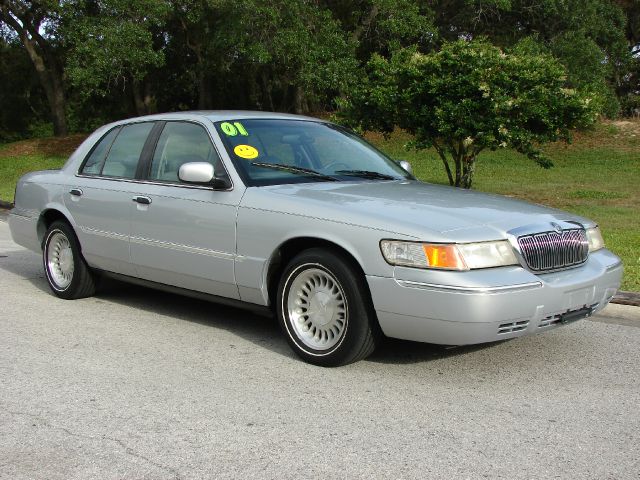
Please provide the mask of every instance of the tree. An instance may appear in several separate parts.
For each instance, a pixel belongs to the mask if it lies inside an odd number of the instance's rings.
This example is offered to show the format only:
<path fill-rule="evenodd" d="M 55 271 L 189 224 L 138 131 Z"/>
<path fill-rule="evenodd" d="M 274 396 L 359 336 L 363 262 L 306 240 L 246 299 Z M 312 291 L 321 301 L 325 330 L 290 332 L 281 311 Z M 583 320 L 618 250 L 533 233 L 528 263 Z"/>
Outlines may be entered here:
<path fill-rule="evenodd" d="M 224 7 L 224 3 L 217 0 L 172 0 L 173 11 L 170 20 L 172 31 L 170 41 L 173 50 L 184 51 L 185 55 L 193 57 L 193 64 L 192 73 L 195 77 L 198 100 L 196 105 L 200 109 L 210 109 L 213 104 L 212 77 L 219 69 L 219 59 L 215 37 L 217 28 L 221 28 L 220 21 L 220 9 Z"/>
<path fill-rule="evenodd" d="M 231 2 L 219 0 L 174 0 L 169 39 L 169 52 L 172 62 L 180 51 L 183 56 L 182 62 L 197 86 L 197 103 L 200 108 L 223 107 L 253 108 L 275 110 L 309 111 L 317 101 L 330 103 L 331 97 L 353 79 L 356 65 L 353 42 L 329 12 L 314 0 L 276 0 L 269 2 L 254 0 Z"/>
<path fill-rule="evenodd" d="M 620 92 L 627 82 L 627 73 L 631 64 L 625 37 L 625 14 L 617 3 L 638 3 L 636 0 L 428 0 L 436 12 L 435 21 L 442 38 L 448 39 L 488 37 L 493 44 L 505 48 L 512 47 L 525 38 L 535 41 L 554 55 L 567 68 L 570 84 L 578 88 L 586 87 L 593 91 L 604 114 L 612 118 L 618 113 Z"/>
<path fill-rule="evenodd" d="M 65 21 L 62 33 L 69 47 L 67 59 L 66 72 L 74 86 L 85 96 L 108 96 L 114 87 L 128 86 L 132 95 L 136 113 L 140 115 L 151 113 L 155 110 L 154 96 L 150 88 L 149 74 L 152 70 L 164 64 L 161 29 L 170 9 L 168 1 L 148 0 L 77 0 L 64 2 Z"/>
<path fill-rule="evenodd" d="M 506 53 L 486 42 L 459 40 L 444 44 L 439 52 L 425 55 L 412 48 L 398 51 L 389 61 L 375 54 L 368 64 L 368 77 L 346 100 L 342 114 L 347 124 L 365 130 L 391 131 L 397 126 L 414 135 L 413 147 L 420 149 L 433 147 L 441 158 L 451 185 L 470 189 L 478 155 L 484 150 L 510 147 L 528 156 L 542 166 L 548 168 L 553 164 L 535 146 L 560 139 L 569 139 L 571 129 L 594 122 L 597 114 L 588 93 L 566 88 L 566 70 L 552 57 L 519 47 Z"/>
<path fill-rule="evenodd" d="M 55 32 L 59 23 L 60 5 L 58 1 L 52 0 L 33 1 L 23 0 L 0 0 L 0 22 L 6 25 L 17 35 L 24 47 L 33 65 L 46 96 L 49 106 L 53 123 L 54 134 L 58 136 L 68 134 L 68 127 L 66 117 L 66 100 L 63 79 L 63 67 L 59 58 L 60 41 Z"/>
<path fill-rule="evenodd" d="M 218 55 L 227 62 L 225 68 L 230 72 L 229 79 L 234 85 L 225 85 L 230 89 L 240 84 L 249 95 L 248 104 L 272 110 L 292 110 L 298 113 L 309 112 L 311 102 L 322 101 L 329 103 L 329 99 L 339 92 L 346 89 L 355 78 L 356 66 L 353 43 L 326 9 L 321 8 L 312 0 L 276 0 L 267 3 L 259 0 L 247 0 L 243 2 L 225 2 L 230 11 L 221 13 L 223 23 L 212 38 L 217 39 Z"/>
<path fill-rule="evenodd" d="M 33 67 L 20 42 L 16 40 L 10 42 L 6 42 L 0 38 L 0 87 L 0 143 L 17 140 L 30 134 L 30 127 L 48 122 L 50 116 L 44 93 L 33 71 Z"/>
<path fill-rule="evenodd" d="M 357 42 L 357 58 L 366 62 L 374 52 L 386 56 L 399 48 L 417 45 L 423 50 L 431 49 L 434 45 L 437 37 L 437 31 L 433 24 L 433 11 L 423 3 L 412 0 L 324 0 L 324 3 L 331 12 L 334 18 L 339 21 L 342 27 L 350 36 L 353 41 Z"/>

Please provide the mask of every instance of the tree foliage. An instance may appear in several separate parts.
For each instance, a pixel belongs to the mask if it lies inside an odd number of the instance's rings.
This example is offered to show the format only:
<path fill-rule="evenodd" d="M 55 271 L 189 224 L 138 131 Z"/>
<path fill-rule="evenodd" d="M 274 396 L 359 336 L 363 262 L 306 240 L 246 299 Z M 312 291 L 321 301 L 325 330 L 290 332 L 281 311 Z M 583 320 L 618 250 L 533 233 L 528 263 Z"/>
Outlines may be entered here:
<path fill-rule="evenodd" d="M 597 111 L 589 94 L 568 87 L 565 68 L 550 55 L 534 52 L 521 46 L 505 52 L 483 40 L 459 40 L 444 44 L 438 52 L 423 55 L 414 48 L 401 50 L 388 59 L 375 55 L 369 63 L 367 79 L 351 93 L 346 101 L 345 118 L 348 123 L 361 129 L 391 132 L 396 125 L 414 135 L 413 147 L 420 149 L 434 147 L 442 160 L 451 185 L 470 188 L 478 155 L 485 149 L 512 148 L 528 156 L 545 168 L 552 164 L 536 147 L 542 143 L 569 138 L 571 128 L 590 124 L 595 120 Z"/>
<path fill-rule="evenodd" d="M 154 41 L 154 30 L 160 31 L 169 12 L 170 6 L 168 2 L 155 0 L 106 0 L 98 1 L 77 0 L 64 3 L 64 28 L 63 35 L 69 48 L 66 59 L 66 72 L 73 86 L 84 95 L 95 94 L 105 96 L 113 89 L 131 82 L 142 82 L 152 69 L 165 65 L 161 42 Z"/>
<path fill-rule="evenodd" d="M 566 87 L 589 92 L 598 111 L 612 117 L 619 110 L 628 115 L 640 108 L 640 3 L 635 0 L 287 0 L 231 2 L 224 0 L 0 0 L 0 36 L 7 49 L 1 50 L 0 79 L 31 66 L 19 89 L 0 95 L 0 106 L 5 110 L 27 98 L 29 107 L 17 110 L 23 118 L 3 128 L 3 138 L 28 130 L 23 126 L 49 118 L 57 135 L 71 130 L 85 130 L 112 119 L 162 110 L 236 108 L 305 112 L 335 109 L 336 98 L 342 98 L 362 81 L 368 62 L 377 56 L 390 60 L 398 50 L 413 48 L 426 56 L 438 51 L 444 42 L 482 38 L 505 51 L 525 47 L 542 55 L 553 55 L 567 70 Z M 23 59 L 13 54 L 22 50 Z M 13 82 L 1 85 L 7 90 Z"/>

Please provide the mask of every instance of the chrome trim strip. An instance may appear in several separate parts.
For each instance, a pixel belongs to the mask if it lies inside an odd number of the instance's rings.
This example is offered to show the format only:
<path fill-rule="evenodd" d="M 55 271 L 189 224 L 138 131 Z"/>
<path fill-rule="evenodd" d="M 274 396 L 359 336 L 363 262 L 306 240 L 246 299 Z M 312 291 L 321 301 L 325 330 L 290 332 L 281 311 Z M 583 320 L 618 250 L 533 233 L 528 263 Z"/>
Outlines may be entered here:
<path fill-rule="evenodd" d="M 20 220 L 30 222 L 36 221 L 38 219 L 35 217 L 33 217 L 10 212 L 7 217 L 12 217 L 17 220 Z"/>
<path fill-rule="evenodd" d="M 36 218 L 40 216 L 40 211 L 38 210 L 32 209 L 28 209 L 17 207 L 12 208 L 14 209 L 9 210 L 9 215 L 16 215 L 26 217 Z"/>
<path fill-rule="evenodd" d="M 180 183 L 160 182 L 137 179 L 130 179 L 119 177 L 112 177 L 96 175 L 75 174 L 75 177 L 80 178 L 84 178 L 97 179 L 121 182 L 140 184 L 159 185 L 159 186 L 176 187 L 201 190 L 207 190 L 217 192 L 228 192 L 233 190 L 233 182 L 229 176 L 232 186 L 231 188 L 225 189 L 215 189 L 209 186 L 204 186 L 185 184 Z"/>
<path fill-rule="evenodd" d="M 608 272 L 609 272 L 618 268 L 622 266 L 622 261 L 619 261 L 614 264 L 607 267 L 605 271 Z"/>
<path fill-rule="evenodd" d="M 112 232 L 104 231 L 84 226 L 79 226 L 80 230 L 85 233 L 114 239 L 128 241 L 130 236 L 123 234 Z"/>
<path fill-rule="evenodd" d="M 508 285 L 492 287 L 465 287 L 450 285 L 433 284 L 421 282 L 417 282 L 405 280 L 396 280 L 396 281 L 400 286 L 412 288 L 417 288 L 450 292 L 463 293 L 471 293 L 488 294 L 527 290 L 542 287 L 542 282 L 535 282 L 513 285 Z"/>
<path fill-rule="evenodd" d="M 130 240 L 133 243 L 168 249 L 201 255 L 225 259 L 234 259 L 237 255 L 229 253 L 198 247 L 155 240 L 139 237 L 131 237 Z"/>

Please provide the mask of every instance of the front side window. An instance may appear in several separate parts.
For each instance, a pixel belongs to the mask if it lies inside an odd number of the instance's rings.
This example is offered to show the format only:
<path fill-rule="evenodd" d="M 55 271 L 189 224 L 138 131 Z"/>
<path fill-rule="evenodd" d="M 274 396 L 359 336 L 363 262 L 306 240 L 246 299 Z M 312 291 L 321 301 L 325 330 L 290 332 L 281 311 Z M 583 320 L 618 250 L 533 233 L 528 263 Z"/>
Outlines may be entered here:
<path fill-rule="evenodd" d="M 212 164 L 217 172 L 221 169 L 220 160 L 211 142 L 208 134 L 202 126 L 193 123 L 183 122 L 167 122 L 159 138 L 151 164 L 149 179 L 159 181 L 175 183 L 179 182 L 178 174 L 181 164 L 193 162 L 206 162 Z"/>
<path fill-rule="evenodd" d="M 154 124 L 153 122 L 146 122 L 123 126 L 112 145 L 107 155 L 106 159 L 102 168 L 101 175 L 106 176 L 133 179 L 136 173 L 137 165 L 147 138 Z"/>
<path fill-rule="evenodd" d="M 409 174 L 393 161 L 358 136 L 332 124 L 312 121 L 275 119 L 233 119 L 223 122 L 217 122 L 215 126 L 229 154 L 240 173 L 248 184 L 253 186 L 318 181 L 392 180 L 411 178 Z"/>

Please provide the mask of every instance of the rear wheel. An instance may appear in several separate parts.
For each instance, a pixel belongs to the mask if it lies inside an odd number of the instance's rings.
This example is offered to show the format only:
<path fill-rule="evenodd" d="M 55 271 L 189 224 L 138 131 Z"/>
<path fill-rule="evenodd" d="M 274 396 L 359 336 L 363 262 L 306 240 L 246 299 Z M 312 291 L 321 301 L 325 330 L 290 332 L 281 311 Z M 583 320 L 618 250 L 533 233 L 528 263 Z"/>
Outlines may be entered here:
<path fill-rule="evenodd" d="M 315 248 L 303 252 L 296 256 L 285 269 L 280 281 L 278 292 L 278 319 L 290 345 L 301 358 L 310 363 L 323 366 L 336 366 L 348 364 L 365 358 L 372 353 L 380 336 L 365 281 L 360 272 L 353 267 L 351 260 L 341 253 Z"/>
<path fill-rule="evenodd" d="M 54 221 L 46 232 L 43 244 L 43 264 L 48 283 L 54 294 L 61 298 L 68 299 L 76 299 L 90 296 L 95 293 L 95 280 L 93 275 L 82 256 L 78 240 L 73 230 L 65 221 Z"/>

